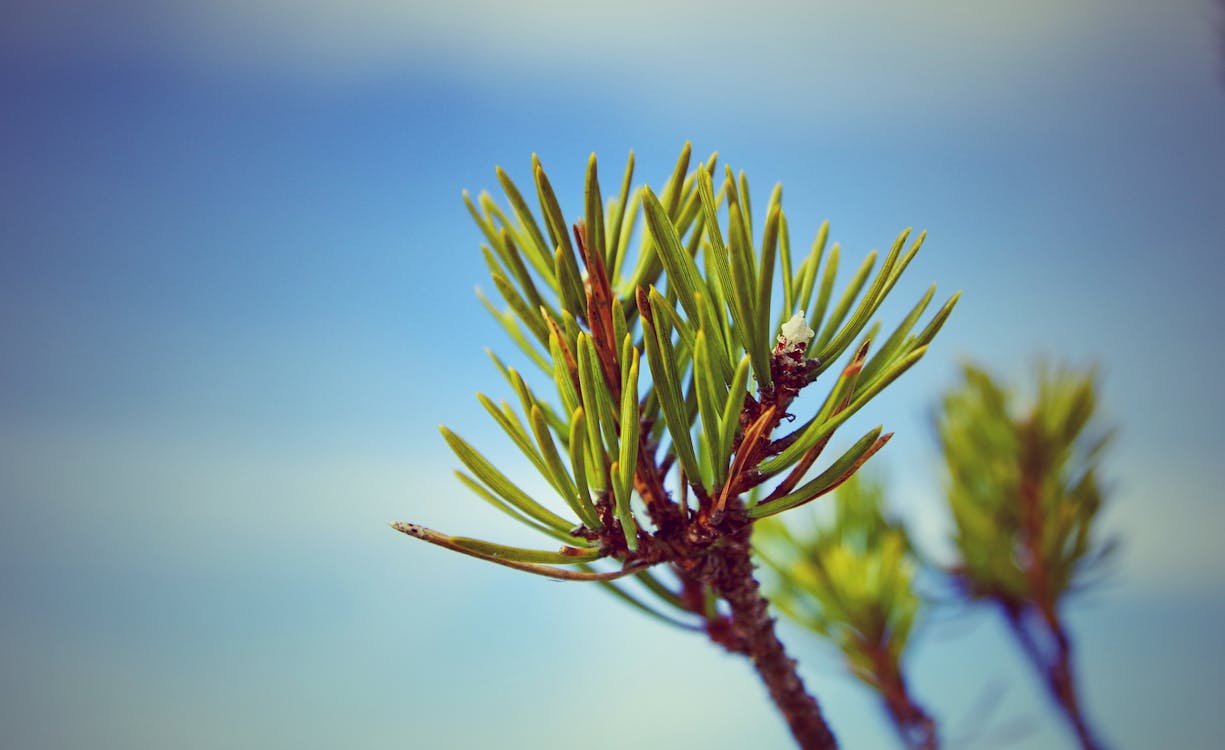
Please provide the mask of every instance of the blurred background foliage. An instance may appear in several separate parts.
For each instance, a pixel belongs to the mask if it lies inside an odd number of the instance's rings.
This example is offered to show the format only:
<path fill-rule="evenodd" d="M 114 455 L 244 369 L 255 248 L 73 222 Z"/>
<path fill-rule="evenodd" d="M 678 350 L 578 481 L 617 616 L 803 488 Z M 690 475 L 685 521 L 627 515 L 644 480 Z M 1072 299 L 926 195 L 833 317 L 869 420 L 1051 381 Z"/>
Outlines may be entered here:
<path fill-rule="evenodd" d="M 908 747 L 936 747 L 936 724 L 908 693 L 901 664 L 918 612 L 939 605 L 948 608 L 958 599 L 996 604 L 1025 655 L 1043 679 L 1053 705 L 1067 717 L 1082 748 L 1103 747 L 1088 724 L 1073 676 L 1071 638 L 1061 613 L 1070 594 L 1089 585 L 1116 548 L 1117 539 L 1098 528 L 1104 497 L 1101 461 L 1114 433 L 1100 423 L 1096 372 L 1038 364 L 1027 404 L 978 365 L 964 365 L 962 382 L 943 396 L 936 410 L 936 431 L 947 468 L 947 502 L 953 522 L 954 561 L 943 566 L 957 596 L 950 600 L 923 601 L 916 583 L 921 561 L 902 523 L 884 516 L 885 490 L 880 480 L 858 475 L 837 490 L 832 521 L 802 535 L 780 520 L 761 526 L 754 547 L 775 573 L 772 601 L 791 619 L 832 641 L 843 652 L 849 671 L 878 693 Z"/>
<path fill-rule="evenodd" d="M 772 605 L 796 622 L 832 641 L 843 654 L 848 670 L 878 694 L 906 747 L 931 749 L 937 746 L 936 724 L 908 690 L 902 665 L 915 623 L 925 605 L 915 584 L 919 565 L 903 524 L 884 515 L 884 483 L 869 469 L 858 472 L 834 492 L 834 518 L 805 532 L 792 531 L 797 520 L 773 519 L 757 526 L 754 539 L 755 550 L 773 572 L 769 594 Z"/>
<path fill-rule="evenodd" d="M 948 496 L 958 557 L 950 572 L 963 596 L 997 604 L 1030 661 L 1044 679 L 1052 701 L 1065 713 L 1085 750 L 1102 746 L 1088 724 L 1073 674 L 1071 637 L 1063 621 L 1068 596 L 1091 582 L 1089 578 L 1111 555 L 1118 541 L 1098 528 L 1103 501 L 1101 460 L 1112 435 L 1097 416 L 1096 372 L 1038 366 L 1030 404 L 1018 404 L 1016 395 L 981 368 L 967 364 L 962 385 L 942 398 L 936 424 L 948 471 Z"/>
<path fill-rule="evenodd" d="M 963 385 L 943 398 L 938 419 L 938 431 L 949 475 L 948 494 L 959 560 L 952 571 L 969 597 L 991 599 L 1016 607 L 1029 602 L 1045 611 L 1054 611 L 1065 594 L 1070 593 L 1109 557 L 1117 543 L 1095 527 L 1103 502 L 1100 461 L 1113 433 L 1093 421 L 1097 399 L 1096 374 L 1039 367 L 1032 407 L 1018 406 L 1016 397 L 979 367 L 966 366 Z"/>

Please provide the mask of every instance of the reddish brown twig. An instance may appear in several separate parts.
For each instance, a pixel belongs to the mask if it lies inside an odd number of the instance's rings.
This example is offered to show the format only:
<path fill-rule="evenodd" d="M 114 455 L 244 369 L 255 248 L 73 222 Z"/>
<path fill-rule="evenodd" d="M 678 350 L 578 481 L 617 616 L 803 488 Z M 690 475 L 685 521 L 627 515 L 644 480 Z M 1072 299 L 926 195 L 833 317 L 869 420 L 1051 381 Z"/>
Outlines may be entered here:
<path fill-rule="evenodd" d="M 1071 726 L 1083 750 L 1104 750 L 1105 746 L 1095 736 L 1089 725 L 1077 694 L 1072 664 L 1070 638 L 1057 615 L 1051 620 L 1030 606 L 1019 606 L 1000 602 L 1004 615 L 1028 659 L 1043 680 L 1050 698 L 1060 709 Z"/>
<path fill-rule="evenodd" d="M 939 746 L 936 723 L 911 696 L 897 660 L 891 657 L 884 648 L 876 647 L 872 651 L 873 676 L 887 712 L 902 742 L 911 750 L 936 750 Z"/>
<path fill-rule="evenodd" d="M 1032 664 L 1044 681 L 1050 698 L 1058 705 L 1071 725 L 1083 750 L 1100 750 L 1104 748 L 1091 731 L 1079 699 L 1073 674 L 1070 639 L 1059 615 L 1056 596 L 1045 563 L 1042 534 L 1046 521 L 1040 486 L 1047 469 L 1041 457 L 1042 453 L 1034 443 L 1037 439 L 1035 432 L 1029 424 L 1025 433 L 1028 442 L 1022 459 L 1020 493 L 1023 540 L 1023 566 L 1029 589 L 1029 599 L 1023 602 L 1004 596 L 997 596 L 1006 619 Z"/>

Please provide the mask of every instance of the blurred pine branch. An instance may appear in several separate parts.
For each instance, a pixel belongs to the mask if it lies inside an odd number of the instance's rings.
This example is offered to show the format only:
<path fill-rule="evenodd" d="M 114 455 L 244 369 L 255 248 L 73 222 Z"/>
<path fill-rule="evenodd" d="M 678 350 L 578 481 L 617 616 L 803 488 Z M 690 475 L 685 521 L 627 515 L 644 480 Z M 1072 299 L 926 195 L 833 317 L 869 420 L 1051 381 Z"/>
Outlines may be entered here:
<path fill-rule="evenodd" d="M 915 576 L 919 565 L 903 524 L 884 516 L 884 488 L 878 481 L 859 472 L 834 492 L 835 512 L 832 522 L 819 526 L 808 534 L 794 532 L 781 518 L 757 524 L 754 547 L 775 572 L 775 584 L 769 588 L 770 602 L 789 618 L 829 640 L 840 649 L 850 672 L 876 692 L 907 749 L 933 750 L 939 746 L 936 723 L 909 691 L 902 664 L 914 625 L 924 606 L 915 589 Z"/>
<path fill-rule="evenodd" d="M 1027 410 L 1017 410 L 1012 394 L 981 368 L 965 366 L 962 384 L 944 397 L 936 424 L 948 471 L 947 497 L 955 526 L 954 541 L 960 558 L 951 572 L 962 596 L 997 604 L 1026 655 L 1044 679 L 1048 693 L 1068 719 L 1082 747 L 1091 750 L 1104 747 L 1088 725 L 1073 674 L 1073 644 L 1060 612 L 1069 595 L 1093 582 L 1092 577 L 1116 550 L 1116 539 L 1104 539 L 1098 527 L 1104 496 L 1099 480 L 1101 459 L 1112 433 L 1096 424 L 1097 389 L 1095 372 L 1038 368 L 1036 398 Z"/>

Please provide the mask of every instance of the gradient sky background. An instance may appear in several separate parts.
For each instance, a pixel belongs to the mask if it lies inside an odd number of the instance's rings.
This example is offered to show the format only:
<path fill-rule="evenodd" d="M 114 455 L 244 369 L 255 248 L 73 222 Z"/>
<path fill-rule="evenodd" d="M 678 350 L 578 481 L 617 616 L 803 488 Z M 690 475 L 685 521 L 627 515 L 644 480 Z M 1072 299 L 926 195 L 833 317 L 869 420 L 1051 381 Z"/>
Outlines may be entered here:
<path fill-rule="evenodd" d="M 431 548 L 388 530 L 390 519 L 505 540 L 517 533 L 450 478 L 454 462 L 434 428 L 443 421 L 469 437 L 489 429 L 473 391 L 506 395 L 482 348 L 510 349 L 471 293 L 486 275 L 459 191 L 495 188 L 494 164 L 526 181 L 532 152 L 539 153 L 570 215 L 576 215 L 587 154 L 598 152 L 609 184 L 633 147 L 642 180 L 661 185 L 685 140 L 748 173 L 761 196 L 782 181 L 795 244 L 804 245 L 825 217 L 850 259 L 888 244 L 902 227 L 927 228 L 930 238 L 884 314 L 896 317 L 932 280 L 965 296 L 925 361 L 855 420 L 847 435 L 882 422 L 898 436 L 873 463 L 888 478 L 894 504 L 935 554 L 945 549 L 939 466 L 927 417 L 964 358 L 1020 379 L 1036 357 L 1102 368 L 1104 417 L 1122 429 L 1106 466 L 1113 496 L 1105 524 L 1126 541 L 1110 582 L 1070 610 L 1089 715 L 1118 748 L 1217 748 L 1225 736 L 1221 478 L 1222 222 L 1225 205 L 1225 13 L 1210 1 L 804 3 L 659 2 L 325 2 L 94 2 L 8 3 L 0 27 L 0 736 L 12 748 L 267 748 L 788 747 L 787 734 L 748 666 L 694 637 L 648 621 L 591 587 L 540 580 Z M 1072 744 L 992 615 L 972 612 L 937 616 L 921 631 L 911 665 L 913 686 L 958 747 L 1064 748 Z M 876 706 L 821 643 L 788 627 L 784 634 L 848 749 L 893 746 Z M 531 485 L 526 467 L 492 438 L 481 443 Z"/>

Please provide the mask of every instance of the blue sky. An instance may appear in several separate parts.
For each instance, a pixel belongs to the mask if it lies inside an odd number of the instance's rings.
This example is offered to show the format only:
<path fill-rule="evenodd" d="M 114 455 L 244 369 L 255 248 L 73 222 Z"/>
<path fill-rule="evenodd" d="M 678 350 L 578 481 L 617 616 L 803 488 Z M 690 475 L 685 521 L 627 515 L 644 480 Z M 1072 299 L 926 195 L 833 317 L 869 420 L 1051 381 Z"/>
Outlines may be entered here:
<path fill-rule="evenodd" d="M 14 5 L 0 35 L 0 531 L 0 724 L 19 747 L 404 747 L 556 746 L 608 712 L 639 714 L 655 746 L 786 746 L 786 734 L 747 667 L 686 634 L 670 632 L 584 586 L 534 580 L 413 542 L 386 529 L 392 519 L 503 539 L 516 534 L 453 481 L 439 422 L 474 436 L 487 428 L 474 391 L 502 392 L 483 347 L 509 348 L 471 294 L 485 272 L 459 191 L 495 188 L 495 163 L 524 181 L 538 152 L 569 214 L 577 214 L 586 155 L 595 150 L 610 183 L 632 147 L 641 180 L 660 185 L 685 141 L 747 173 L 761 194 L 780 181 L 797 245 L 825 219 L 850 259 L 888 243 L 903 227 L 927 228 L 930 237 L 884 317 L 901 312 L 933 281 L 964 299 L 927 359 L 857 419 L 860 432 L 881 421 L 898 436 L 873 463 L 889 477 L 895 505 L 938 553 L 946 531 L 928 410 L 965 358 L 1020 379 L 1035 357 L 1102 366 L 1105 417 L 1121 429 L 1106 469 L 1113 491 L 1107 522 L 1126 542 L 1111 583 L 1071 609 L 1089 713 L 1118 747 L 1214 748 L 1225 730 L 1214 696 L 1221 679 L 1225 510 L 1218 499 L 1222 298 L 1219 220 L 1225 203 L 1225 62 L 1221 9 L 1208 2 L 788 4 L 622 2 L 618 5 L 358 2 L 161 4 L 135 1 Z M 1071 746 L 993 618 L 972 613 L 930 622 L 912 660 L 914 688 L 965 747 L 990 747 L 1017 725 L 1016 749 Z M 820 643 L 786 632 L 847 747 L 888 747 L 876 708 Z M 980 697 L 1002 691 L 982 738 L 968 739 Z M 626 738 L 596 734 L 587 747 L 614 747 Z"/>

